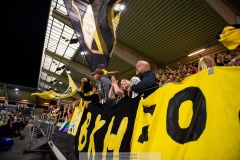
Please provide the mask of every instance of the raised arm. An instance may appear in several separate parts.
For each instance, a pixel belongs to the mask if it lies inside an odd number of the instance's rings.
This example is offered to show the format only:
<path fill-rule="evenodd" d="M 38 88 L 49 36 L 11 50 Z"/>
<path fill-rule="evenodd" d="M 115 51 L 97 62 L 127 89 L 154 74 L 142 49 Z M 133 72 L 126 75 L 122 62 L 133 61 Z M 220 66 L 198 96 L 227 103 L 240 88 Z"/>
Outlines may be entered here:
<path fill-rule="evenodd" d="M 113 89 L 114 87 L 115 94 L 116 94 L 121 97 L 125 94 L 124 93 L 123 90 L 119 87 L 118 82 L 115 77 L 116 76 L 112 76 L 111 78 Z"/>
<path fill-rule="evenodd" d="M 109 91 L 108 98 L 112 100 L 112 99 L 116 99 L 116 98 L 113 85 L 112 85 Z"/>

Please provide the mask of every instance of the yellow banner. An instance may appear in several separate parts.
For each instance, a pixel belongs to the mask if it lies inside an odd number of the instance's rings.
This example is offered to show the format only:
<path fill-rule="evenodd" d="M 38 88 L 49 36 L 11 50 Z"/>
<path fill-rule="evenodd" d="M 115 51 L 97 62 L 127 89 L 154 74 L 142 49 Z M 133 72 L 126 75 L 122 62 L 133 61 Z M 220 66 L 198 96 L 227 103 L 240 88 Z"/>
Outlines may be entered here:
<path fill-rule="evenodd" d="M 82 117 L 83 112 L 87 105 L 90 101 L 86 101 L 81 98 L 79 104 L 79 106 L 74 109 L 73 115 L 70 122 L 70 126 L 68 130 L 68 134 L 70 134 L 74 136 L 76 135 L 78 128 L 80 122 Z M 85 96 L 90 96 L 92 93 L 92 91 L 91 91 L 87 93 L 86 92 Z"/>
<path fill-rule="evenodd" d="M 131 153 L 145 153 L 143 154 L 137 154 L 133 159 L 138 159 L 151 160 L 155 153 L 160 154 L 160 159 L 165 160 L 181 160 L 185 159 L 190 160 L 210 160 L 214 159 L 219 160 L 236 160 L 240 158 L 240 121 L 239 117 L 240 111 L 240 67 L 233 66 L 231 67 L 213 67 L 214 74 L 208 74 L 208 70 L 204 70 L 187 78 L 179 84 L 170 83 L 160 88 L 147 98 L 140 101 L 135 121 L 133 134 L 131 144 Z"/>
<path fill-rule="evenodd" d="M 81 99 L 78 107 L 75 108 L 71 119 L 69 128 L 67 133 L 72 135 L 74 136 L 76 135 L 79 124 L 84 110 L 84 107 L 82 105 L 82 99 Z"/>

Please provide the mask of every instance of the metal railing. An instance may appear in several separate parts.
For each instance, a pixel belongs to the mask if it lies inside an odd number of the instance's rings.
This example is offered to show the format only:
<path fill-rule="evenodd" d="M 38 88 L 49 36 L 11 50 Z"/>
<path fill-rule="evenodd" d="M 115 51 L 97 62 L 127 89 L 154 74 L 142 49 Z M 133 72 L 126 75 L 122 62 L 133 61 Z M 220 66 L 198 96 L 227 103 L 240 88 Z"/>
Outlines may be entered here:
<path fill-rule="evenodd" d="M 55 127 L 54 123 L 54 119 L 50 118 L 46 119 L 43 119 L 34 121 L 34 122 L 31 126 L 29 133 L 30 141 L 27 147 L 24 151 L 24 153 L 35 151 L 39 151 L 38 148 L 43 145 L 48 144 L 49 141 L 52 140 L 52 136 L 54 132 Z"/>

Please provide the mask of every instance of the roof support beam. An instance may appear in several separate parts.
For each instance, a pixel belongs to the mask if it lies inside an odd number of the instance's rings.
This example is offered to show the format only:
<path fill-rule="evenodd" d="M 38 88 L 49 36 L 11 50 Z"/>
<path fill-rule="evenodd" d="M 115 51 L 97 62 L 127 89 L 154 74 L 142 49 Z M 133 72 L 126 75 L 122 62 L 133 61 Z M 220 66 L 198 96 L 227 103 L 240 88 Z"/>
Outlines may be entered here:
<path fill-rule="evenodd" d="M 222 18 L 229 24 L 237 24 L 237 15 L 226 5 L 220 0 L 205 0 Z"/>
<path fill-rule="evenodd" d="M 141 55 L 133 50 L 129 48 L 128 48 L 120 43 L 116 43 L 116 45 L 113 51 L 114 54 L 120 58 L 127 62 L 133 66 L 135 66 L 139 60 L 144 60 L 148 61 L 151 65 L 153 70 L 157 70 L 159 67 L 159 65 L 154 61 L 148 58 Z"/>
<path fill-rule="evenodd" d="M 148 61 L 152 65 L 152 69 L 154 70 L 159 68 L 159 64 L 153 60 L 150 59 L 141 55 L 135 51 L 132 50 L 121 44 L 117 42 L 116 46 L 114 47 L 113 54 L 117 55 L 120 58 L 127 62 L 133 66 L 135 66 L 138 61 L 140 60 L 144 60 Z M 70 21 L 68 16 L 63 14 L 55 9 L 54 9 L 52 13 L 52 16 L 71 28 L 73 28 Z"/>
<path fill-rule="evenodd" d="M 58 11 L 54 8 L 52 12 L 52 17 L 56 18 L 58 20 L 66 25 L 71 28 L 73 28 L 68 16 Z"/>
<path fill-rule="evenodd" d="M 226 47 L 224 46 L 220 43 L 218 44 L 217 44 L 207 48 L 206 49 L 203 53 L 194 55 L 194 56 L 189 57 L 185 57 L 181 58 L 178 60 L 169 62 L 168 66 L 172 69 L 178 69 L 179 65 L 178 67 L 178 62 L 180 62 L 182 64 L 189 64 L 189 62 L 198 62 L 201 56 L 202 57 L 209 55 L 213 55 L 215 53 L 222 53 L 227 51 Z"/>
<path fill-rule="evenodd" d="M 93 77 L 89 68 L 84 66 L 80 64 L 69 60 L 50 51 L 51 50 L 46 49 L 45 52 L 45 54 L 62 63 L 63 63 L 73 69 L 79 72 L 82 71 L 84 71 L 84 73 L 80 72 L 84 75 L 93 80 Z M 67 83 L 68 85 L 68 82 Z"/>
<path fill-rule="evenodd" d="M 59 75 L 55 73 L 50 71 L 43 68 L 42 67 L 42 72 L 44 72 L 48 75 L 50 75 L 54 77 L 58 77 L 56 78 L 66 84 L 69 84 L 68 79 L 67 77 Z M 75 83 L 77 87 L 81 86 L 81 83 L 77 82 L 73 82 Z"/>

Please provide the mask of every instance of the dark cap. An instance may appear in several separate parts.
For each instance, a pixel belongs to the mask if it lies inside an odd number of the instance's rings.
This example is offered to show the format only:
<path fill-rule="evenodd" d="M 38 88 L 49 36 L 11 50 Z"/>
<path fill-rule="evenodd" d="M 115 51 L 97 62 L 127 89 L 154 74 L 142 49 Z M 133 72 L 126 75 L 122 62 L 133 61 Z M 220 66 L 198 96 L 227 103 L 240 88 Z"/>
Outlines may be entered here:
<path fill-rule="evenodd" d="M 96 69 L 95 72 L 92 72 L 92 75 L 98 74 L 103 75 L 104 73 L 105 72 L 101 69 Z"/>
<path fill-rule="evenodd" d="M 99 66 L 97 68 L 103 69 L 106 68 L 105 64 L 99 64 Z"/>

